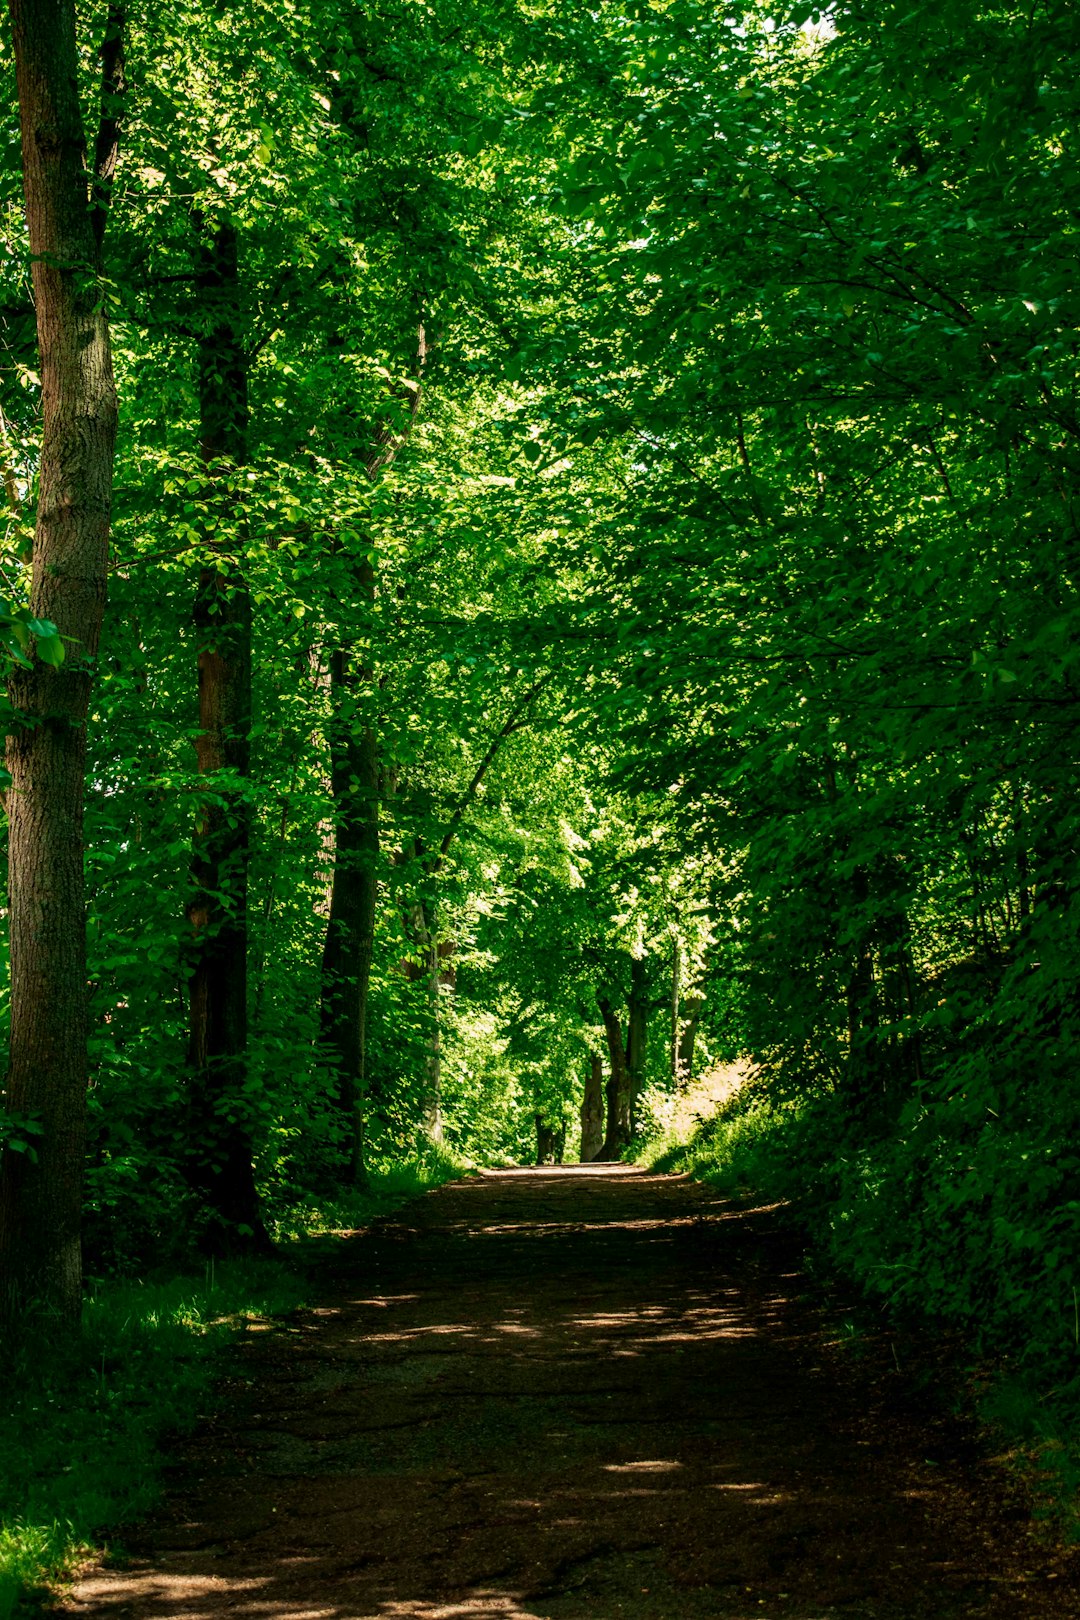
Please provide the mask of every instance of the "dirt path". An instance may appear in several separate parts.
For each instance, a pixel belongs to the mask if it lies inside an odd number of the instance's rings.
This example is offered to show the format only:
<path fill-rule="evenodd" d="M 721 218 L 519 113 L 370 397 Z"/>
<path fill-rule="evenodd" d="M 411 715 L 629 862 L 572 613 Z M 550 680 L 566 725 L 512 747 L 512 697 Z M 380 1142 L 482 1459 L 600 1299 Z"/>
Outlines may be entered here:
<path fill-rule="evenodd" d="M 904 1380 L 828 1345 L 829 1331 L 799 1297 L 789 1243 L 764 1213 L 740 1211 L 707 1187 L 614 1166 L 576 1170 L 493 1173 L 439 1190 L 387 1228 L 344 1244 L 321 1306 L 263 1334 L 249 1334 L 234 1354 L 224 1413 L 187 1442 L 163 1510 L 132 1545 L 131 1564 L 84 1579 L 69 1605 L 84 1620 L 199 1620 L 228 1616 L 253 1620 L 482 1620 L 752 1620 L 942 1620 L 1080 1615 L 1077 1562 L 1043 1551 L 948 1423 L 926 1427 Z"/>

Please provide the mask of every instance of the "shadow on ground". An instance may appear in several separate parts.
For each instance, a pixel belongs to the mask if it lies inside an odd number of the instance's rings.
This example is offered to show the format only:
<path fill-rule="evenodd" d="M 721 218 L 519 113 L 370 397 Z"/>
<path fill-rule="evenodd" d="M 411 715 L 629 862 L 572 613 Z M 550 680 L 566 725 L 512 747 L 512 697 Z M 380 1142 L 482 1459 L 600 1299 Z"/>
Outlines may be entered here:
<path fill-rule="evenodd" d="M 826 1620 L 958 1620 L 959 1616 L 1041 1619 L 1080 1613 L 1075 1562 L 1039 1546 L 956 1433 L 929 1460 L 918 1413 L 898 1374 L 895 1391 L 830 1347 L 828 1327 L 805 1300 L 790 1241 L 765 1210 L 744 1210 L 692 1181 L 607 1166 L 494 1173 L 438 1190 L 398 1220 L 342 1244 L 319 1307 L 245 1339 L 233 1354 L 225 1410 L 184 1445 L 163 1511 L 130 1542 L 127 1566 L 88 1574 L 67 1605 L 85 1620 L 407 1620 Z"/>

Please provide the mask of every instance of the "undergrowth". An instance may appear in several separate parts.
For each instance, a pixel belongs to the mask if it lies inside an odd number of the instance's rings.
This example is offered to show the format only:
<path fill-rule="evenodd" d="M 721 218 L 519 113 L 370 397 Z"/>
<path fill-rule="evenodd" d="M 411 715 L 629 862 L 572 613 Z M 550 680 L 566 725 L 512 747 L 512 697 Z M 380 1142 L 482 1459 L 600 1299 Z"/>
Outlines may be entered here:
<path fill-rule="evenodd" d="M 66 1345 L 38 1337 L 0 1360 L 0 1620 L 8 1620 L 51 1591 L 125 1523 L 143 1515 L 155 1503 L 168 1438 L 191 1427 L 212 1404 L 217 1351 L 254 1321 L 298 1307 L 307 1296 L 304 1262 L 308 1241 L 361 1226 L 463 1171 L 454 1157 L 433 1149 L 416 1161 L 373 1175 L 367 1190 L 283 1212 L 276 1222 L 280 1258 L 206 1264 L 193 1275 L 93 1282 L 85 1301 L 81 1333 Z"/>
<path fill-rule="evenodd" d="M 371 1173 L 365 1187 L 325 1194 L 311 1193 L 290 1202 L 275 1215 L 274 1230 L 277 1238 L 298 1240 L 347 1233 L 395 1209 L 439 1185 L 469 1172 L 471 1163 L 445 1146 L 426 1144 L 421 1153 L 404 1162 L 389 1162 Z"/>
<path fill-rule="evenodd" d="M 1058 1144 L 1077 1139 L 1059 1117 L 1018 1116 L 1010 1122 L 913 1104 L 887 1129 L 874 1134 L 846 1123 L 837 1093 L 776 1097 L 760 1079 L 746 1084 L 707 1119 L 669 1130 L 643 1151 L 648 1169 L 687 1173 L 736 1193 L 749 1193 L 785 1203 L 829 1272 L 854 1283 L 879 1306 L 930 1336 L 945 1332 L 970 1346 L 979 1414 L 997 1435 L 1032 1487 L 1039 1512 L 1051 1515 L 1075 1536 L 1080 1534 L 1080 1204 L 1075 1195 L 1077 1159 Z"/>

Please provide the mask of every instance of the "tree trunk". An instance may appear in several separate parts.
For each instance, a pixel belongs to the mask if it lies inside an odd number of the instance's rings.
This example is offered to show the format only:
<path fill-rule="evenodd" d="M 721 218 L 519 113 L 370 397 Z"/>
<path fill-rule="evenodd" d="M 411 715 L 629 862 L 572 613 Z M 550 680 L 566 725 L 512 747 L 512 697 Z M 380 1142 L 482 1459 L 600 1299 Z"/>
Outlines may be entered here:
<path fill-rule="evenodd" d="M 676 939 L 673 944 L 671 982 L 671 1025 L 669 1063 L 671 1078 L 677 1089 L 681 1083 L 679 1062 L 681 977 L 681 943 Z"/>
<path fill-rule="evenodd" d="M 430 1141 L 437 1144 L 443 1141 L 443 1124 L 441 1108 L 441 990 L 444 979 L 452 986 L 453 969 L 444 976 L 440 959 L 450 951 L 434 941 L 425 904 L 419 901 L 411 907 L 411 931 L 420 951 L 421 961 L 406 963 L 407 977 L 413 982 L 423 980 L 427 989 L 430 1019 L 425 1066 L 425 1082 L 420 1111 L 423 1132 Z"/>
<path fill-rule="evenodd" d="M 354 645 L 344 645 L 331 655 L 331 711 L 330 742 L 332 791 L 336 811 L 335 850 L 329 915 L 322 962 L 321 1030 L 338 1078 L 338 1100 L 345 1117 L 348 1145 L 347 1182 L 362 1186 L 367 1178 L 364 1159 L 367 1122 L 366 1026 L 377 901 L 380 803 L 379 747 L 375 716 L 357 713 L 361 686 L 372 686 L 374 654 L 369 635 L 366 659 L 360 662 Z M 409 404 L 403 421 L 382 423 L 365 457 L 365 472 L 374 481 L 408 439 L 420 400 L 420 383 L 429 350 L 422 321 L 417 333 L 416 386 L 406 392 Z M 352 567 L 353 596 L 343 606 L 343 619 L 361 599 L 371 611 L 376 601 L 376 572 L 366 557 Z M 428 1056 L 429 1077 L 434 1066 L 436 1094 L 441 1064 L 436 1006 L 435 1040 Z M 441 1124 L 437 1107 L 432 1125 L 441 1140 Z"/>
<path fill-rule="evenodd" d="M 890 1118 L 895 1118 L 923 1079 L 921 1035 L 918 1026 L 919 1009 L 915 968 L 912 954 L 910 928 L 905 905 L 894 903 L 884 912 L 879 925 L 882 978 L 881 992 L 886 1001 L 887 1022 L 894 1026 L 907 1022 L 907 1031 L 894 1031 L 889 1040 L 887 1073 L 889 1094 L 887 1101 Z"/>
<path fill-rule="evenodd" d="M 559 1146 L 560 1128 L 547 1122 L 542 1113 L 535 1113 L 535 1125 L 537 1146 L 536 1153 L 536 1164 L 541 1165 L 555 1162 L 560 1155 Z"/>
<path fill-rule="evenodd" d="M 361 1186 L 366 1178 L 364 1159 L 366 1122 L 366 1034 L 368 993 L 374 948 L 379 842 L 379 782 L 376 733 L 370 724 L 362 724 L 355 711 L 356 684 L 365 674 L 350 669 L 350 653 L 342 649 L 331 658 L 331 685 L 334 721 L 331 739 L 332 790 L 337 813 L 334 864 L 329 915 L 322 964 L 322 1035 L 337 1073 L 339 1101 L 346 1120 L 348 1147 L 347 1181 Z"/>
<path fill-rule="evenodd" d="M 606 1121 L 604 1142 L 595 1159 L 606 1162 L 617 1161 L 630 1139 L 630 1080 L 620 1021 L 610 1002 L 603 998 L 598 998 L 609 1051 L 610 1072 L 606 1087 Z"/>
<path fill-rule="evenodd" d="M 42 438 L 27 650 L 33 667 L 17 669 L 8 683 L 12 705 L 20 721 L 8 741 L 9 897 L 11 965 L 11 1036 L 5 1101 L 15 1142 L 21 1120 L 35 1123 L 34 1155 L 6 1146 L 0 1168 L 0 1318 L 15 1328 L 33 1303 L 52 1318 L 75 1324 L 81 1309 L 80 1220 L 88 1069 L 83 830 L 87 709 L 104 608 L 117 408 L 109 335 L 99 280 L 106 179 L 88 189 L 86 143 L 78 97 L 77 15 L 71 0 L 11 0 L 23 173 L 42 388 Z M 102 131 L 94 168 L 111 177 L 122 76 L 121 19 L 110 13 L 111 38 L 103 51 Z M 59 643 L 45 631 L 32 652 L 33 621 L 49 621 L 66 641 Z M 96 228 L 90 196 L 102 215 Z"/>
<path fill-rule="evenodd" d="M 880 1022 L 873 953 L 873 928 L 869 913 L 870 890 L 868 874 L 864 868 L 856 867 L 852 880 L 852 902 L 857 915 L 857 939 L 854 959 L 847 986 L 848 1061 L 847 1086 L 852 1113 L 856 1118 L 867 1119 L 879 1109 L 882 1099 L 879 1077 L 877 1038 Z"/>
<path fill-rule="evenodd" d="M 426 1067 L 426 1088 L 422 1114 L 424 1130 L 431 1143 L 440 1144 L 444 1136 L 441 1083 L 442 1065 L 441 993 L 443 978 L 440 966 L 440 947 L 433 942 L 429 947 L 427 962 L 427 977 L 431 1022 Z"/>
<path fill-rule="evenodd" d="M 704 1005 L 704 996 L 688 996 L 683 1005 L 683 1014 L 678 1043 L 677 1068 L 678 1081 L 681 1086 L 688 1084 L 693 1076 L 693 1067 L 696 1038 Z"/>
<path fill-rule="evenodd" d="M 580 1162 L 585 1163 L 595 1161 L 604 1143 L 604 1083 L 602 1057 L 597 1053 L 590 1053 L 590 1065 L 586 1080 L 580 1114 L 581 1128 Z"/>
<path fill-rule="evenodd" d="M 248 793 L 251 711 L 251 601 L 238 559 L 243 547 L 242 520 L 237 510 L 236 476 L 245 461 L 248 419 L 247 360 L 242 341 L 237 235 L 231 224 L 219 223 L 203 246 L 198 284 L 206 324 L 199 343 L 200 450 L 204 466 L 205 547 L 194 610 L 198 666 L 199 730 L 196 742 L 197 768 L 206 788 L 197 816 L 192 863 L 194 894 L 187 911 L 193 934 L 189 1002 L 192 1181 L 205 1196 L 215 1221 L 207 1240 L 218 1253 L 270 1247 L 260 1213 L 244 1089 L 247 1049 L 247 898 L 251 815 Z"/>
<path fill-rule="evenodd" d="M 628 1007 L 626 1060 L 629 1092 L 629 1126 L 631 1137 L 637 1130 L 637 1104 L 645 1079 L 648 1002 L 648 972 L 646 959 L 635 957 L 631 961 L 631 975 Z"/>

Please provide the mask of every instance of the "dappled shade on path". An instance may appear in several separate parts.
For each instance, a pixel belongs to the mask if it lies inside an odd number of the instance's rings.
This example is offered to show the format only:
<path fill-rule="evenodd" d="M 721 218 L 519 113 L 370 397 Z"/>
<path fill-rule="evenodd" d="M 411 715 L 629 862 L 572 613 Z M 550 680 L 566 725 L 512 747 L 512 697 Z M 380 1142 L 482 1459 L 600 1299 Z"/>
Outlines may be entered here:
<path fill-rule="evenodd" d="M 322 1305 L 245 1339 L 232 1355 L 225 1411 L 186 1443 L 162 1511 L 130 1544 L 129 1563 L 84 1578 L 69 1601 L 82 1620 L 257 1620 L 699 1620 L 826 1620 L 951 1620 L 955 1617 L 1067 1616 L 1078 1612 L 1074 1565 L 1036 1546 L 1019 1513 L 1009 1512 L 947 1423 L 924 1437 L 902 1373 L 887 1381 L 831 1344 L 828 1326 L 806 1301 L 790 1243 L 767 1210 L 747 1210 L 690 1181 L 610 1166 L 488 1173 L 433 1193 L 395 1221 L 343 1243 L 326 1275 Z"/>

